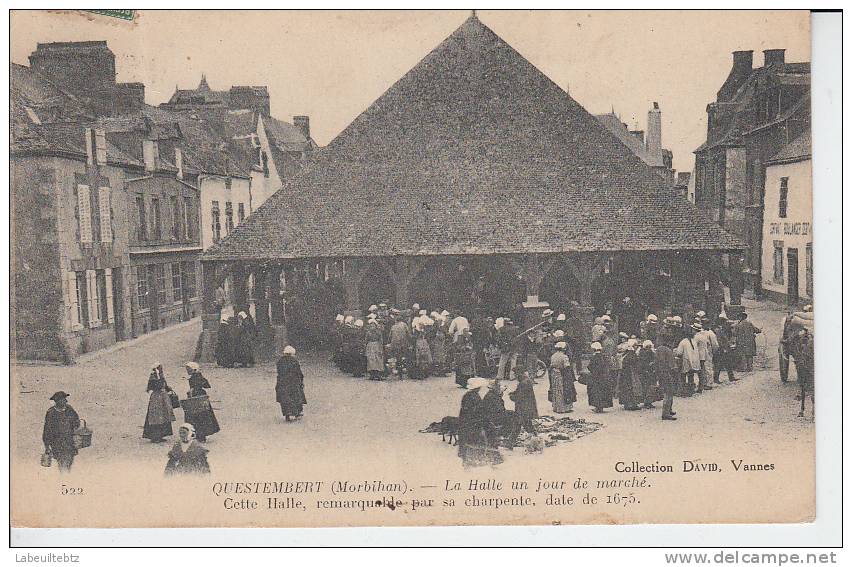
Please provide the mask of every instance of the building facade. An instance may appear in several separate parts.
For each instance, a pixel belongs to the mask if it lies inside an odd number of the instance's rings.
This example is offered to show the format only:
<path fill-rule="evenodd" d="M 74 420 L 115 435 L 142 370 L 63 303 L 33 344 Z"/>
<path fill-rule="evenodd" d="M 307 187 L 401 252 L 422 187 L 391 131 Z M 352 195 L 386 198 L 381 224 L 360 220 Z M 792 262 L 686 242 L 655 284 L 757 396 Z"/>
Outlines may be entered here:
<path fill-rule="evenodd" d="M 198 261 L 202 249 L 198 213 L 199 194 L 198 189 L 167 173 L 153 170 L 144 175 L 127 180 L 127 196 L 132 205 L 131 210 L 129 259 L 132 290 L 132 328 L 136 336 L 200 315 L 198 287 Z"/>
<path fill-rule="evenodd" d="M 211 89 L 206 79 L 203 75 L 196 89 L 176 89 L 169 101 L 160 105 L 160 109 L 207 122 L 244 158 L 241 164 L 251 180 L 251 209 L 256 209 L 286 181 L 303 168 L 310 155 L 317 147 L 310 134 L 310 121 L 308 116 L 294 116 L 292 124 L 272 117 L 270 110 L 270 97 L 266 86 L 233 86 L 228 90 L 219 91 Z M 221 208 L 224 201 L 218 199 Z"/>
<path fill-rule="evenodd" d="M 695 152 L 695 203 L 716 223 L 744 239 L 748 245 L 744 259 L 730 264 L 741 271 L 747 284 L 757 296 L 762 292 L 764 188 L 767 162 L 785 146 L 810 129 L 810 63 L 786 63 L 784 49 L 764 50 L 764 66 L 754 69 L 752 51 L 734 51 L 731 71 L 718 92 L 716 100 L 707 106 L 707 140 Z"/>
<path fill-rule="evenodd" d="M 12 262 L 13 278 L 12 294 L 13 352 L 16 358 L 68 362 L 81 353 L 104 347 L 132 336 L 128 278 L 129 241 L 126 226 L 127 214 L 124 183 L 126 169 L 139 165 L 117 152 L 110 156 L 102 134 L 68 124 L 57 127 L 40 126 L 24 131 L 18 130 L 12 146 L 11 173 Z M 85 136 L 90 139 L 88 156 L 83 149 Z"/>
<path fill-rule="evenodd" d="M 812 172 L 810 134 L 806 132 L 766 162 L 763 238 L 762 287 L 769 296 L 792 305 L 813 300 L 813 235 L 812 212 Z"/>

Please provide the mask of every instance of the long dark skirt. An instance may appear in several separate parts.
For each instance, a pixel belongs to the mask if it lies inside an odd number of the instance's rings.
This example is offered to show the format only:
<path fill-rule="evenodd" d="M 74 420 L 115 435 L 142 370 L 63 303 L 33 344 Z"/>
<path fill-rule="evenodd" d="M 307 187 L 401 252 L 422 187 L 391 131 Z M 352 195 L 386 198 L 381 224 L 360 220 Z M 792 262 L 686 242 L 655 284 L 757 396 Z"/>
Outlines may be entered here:
<path fill-rule="evenodd" d="M 212 408 L 203 411 L 190 413 L 185 413 L 185 421 L 193 425 L 196 430 L 196 435 L 199 441 L 203 441 L 207 437 L 220 431 L 220 427 L 213 411 Z"/>
<path fill-rule="evenodd" d="M 143 438 L 152 440 L 153 441 L 159 441 L 166 437 L 173 435 L 173 430 L 171 422 L 168 422 L 154 425 L 150 424 L 147 414 L 143 429 Z"/>
<path fill-rule="evenodd" d="M 587 385 L 588 401 L 590 406 L 601 409 L 613 407 L 613 391 L 611 379 L 599 377 L 590 377 Z"/>

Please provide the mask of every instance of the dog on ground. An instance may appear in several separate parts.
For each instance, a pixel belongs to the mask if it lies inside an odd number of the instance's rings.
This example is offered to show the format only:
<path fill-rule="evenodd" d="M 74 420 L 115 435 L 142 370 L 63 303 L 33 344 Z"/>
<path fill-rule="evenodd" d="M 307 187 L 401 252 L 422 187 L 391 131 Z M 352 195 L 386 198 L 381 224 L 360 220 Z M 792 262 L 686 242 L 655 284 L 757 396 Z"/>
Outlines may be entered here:
<path fill-rule="evenodd" d="M 452 445 L 458 445 L 458 440 L 459 418 L 454 416 L 446 416 L 441 421 L 441 429 L 442 441 L 445 441 Z"/>

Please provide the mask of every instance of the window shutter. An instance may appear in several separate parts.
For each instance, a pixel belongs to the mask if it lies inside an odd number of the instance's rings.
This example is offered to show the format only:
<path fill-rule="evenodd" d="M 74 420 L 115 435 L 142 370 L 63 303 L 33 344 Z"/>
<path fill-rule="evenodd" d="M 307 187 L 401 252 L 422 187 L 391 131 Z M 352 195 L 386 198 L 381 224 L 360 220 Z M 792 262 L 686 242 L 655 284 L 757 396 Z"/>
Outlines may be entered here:
<path fill-rule="evenodd" d="M 79 329 L 81 324 L 78 316 L 77 283 L 76 272 L 71 271 L 66 273 L 66 285 L 68 297 L 67 305 L 70 305 L 70 328 L 73 330 Z"/>
<path fill-rule="evenodd" d="M 91 211 L 90 192 L 88 185 L 78 185 L 78 210 L 80 234 L 80 243 L 90 243 L 93 241 L 92 230 Z"/>
<path fill-rule="evenodd" d="M 106 301 L 107 322 L 111 325 L 114 321 L 113 300 L 112 273 L 112 269 L 106 267 L 105 272 Z"/>
<path fill-rule="evenodd" d="M 113 238 L 111 222 L 111 214 L 110 191 L 110 187 L 99 187 L 99 194 L 100 230 L 101 242 L 112 242 Z"/>
<path fill-rule="evenodd" d="M 99 322 L 97 318 L 97 311 L 95 302 L 98 300 L 98 294 L 96 276 L 96 272 L 93 270 L 86 270 L 87 300 L 87 308 L 89 323 L 89 327 L 96 327 Z"/>

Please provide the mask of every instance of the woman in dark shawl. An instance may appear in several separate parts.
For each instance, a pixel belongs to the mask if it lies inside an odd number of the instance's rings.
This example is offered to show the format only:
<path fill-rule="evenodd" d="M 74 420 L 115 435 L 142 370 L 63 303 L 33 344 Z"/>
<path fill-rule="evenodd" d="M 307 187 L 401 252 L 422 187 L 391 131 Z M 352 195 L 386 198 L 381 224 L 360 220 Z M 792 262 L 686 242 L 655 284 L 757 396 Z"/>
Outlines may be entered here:
<path fill-rule="evenodd" d="M 189 379 L 189 385 L 190 389 L 187 396 L 191 398 L 197 398 L 202 397 L 206 399 L 206 403 L 200 404 L 201 408 L 188 410 L 184 406 L 184 414 L 186 422 L 192 424 L 195 428 L 197 440 L 201 442 L 205 442 L 207 437 L 221 431 L 212 408 L 207 397 L 206 389 L 211 387 L 209 381 L 203 376 L 197 363 L 193 362 L 187 362 L 186 367 Z"/>
<path fill-rule="evenodd" d="M 603 348 L 599 341 L 591 344 L 593 354 L 589 362 L 588 368 L 589 374 L 587 387 L 588 399 L 589 405 L 593 407 L 595 413 L 603 413 L 604 408 L 608 408 L 613 407 L 613 397 L 611 371 L 609 360 L 607 356 L 603 354 Z"/>
<path fill-rule="evenodd" d="M 276 401 L 280 404 L 282 414 L 287 422 L 292 418 L 299 418 L 303 413 L 303 405 L 307 403 L 304 393 L 304 377 L 298 361 L 295 357 L 296 350 L 289 345 L 283 349 L 283 356 L 277 361 Z"/>
<path fill-rule="evenodd" d="M 465 467 L 478 466 L 502 463 L 502 458 L 497 449 L 491 445 L 492 434 L 489 421 L 486 414 L 486 406 L 483 400 L 489 390 L 490 385 L 487 379 L 475 377 L 468 381 L 468 390 L 462 398 L 459 416 L 458 453 L 462 459 Z"/>
<path fill-rule="evenodd" d="M 148 439 L 155 443 L 161 443 L 164 437 L 173 436 L 172 423 L 175 418 L 169 394 L 172 390 L 168 385 L 164 376 L 163 369 L 161 363 L 154 363 L 148 380 L 146 392 L 150 392 L 149 402 L 143 429 L 143 438 Z"/>

